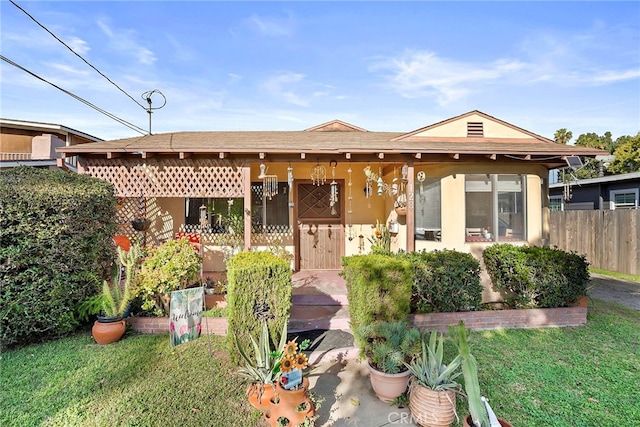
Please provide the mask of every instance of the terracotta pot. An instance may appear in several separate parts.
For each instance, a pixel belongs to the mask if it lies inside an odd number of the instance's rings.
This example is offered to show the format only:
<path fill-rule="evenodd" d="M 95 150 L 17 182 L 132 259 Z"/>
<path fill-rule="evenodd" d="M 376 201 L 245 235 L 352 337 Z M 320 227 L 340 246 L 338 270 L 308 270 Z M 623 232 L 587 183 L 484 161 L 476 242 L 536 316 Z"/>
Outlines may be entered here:
<path fill-rule="evenodd" d="M 377 397 L 381 400 L 387 402 L 392 402 L 406 391 L 410 375 L 410 371 L 407 371 L 396 374 L 387 374 L 379 371 L 372 367 L 367 360 L 367 366 L 370 372 L 370 378 L 372 387 Z"/>
<path fill-rule="evenodd" d="M 475 427 L 473 423 L 470 415 L 467 415 L 463 420 L 463 426 L 466 427 Z M 502 419 L 498 418 L 499 424 L 503 427 L 512 427 L 512 425 L 508 422 Z"/>
<path fill-rule="evenodd" d="M 588 306 L 588 296 L 584 295 L 582 296 L 580 296 L 577 301 L 577 306 L 587 308 Z"/>
<path fill-rule="evenodd" d="M 415 383 L 410 387 L 409 400 L 409 406 L 413 420 L 421 426 L 426 427 L 446 427 L 450 426 L 455 418 L 456 395 L 454 390 L 440 391 L 436 391 Z"/>
<path fill-rule="evenodd" d="M 278 420 L 282 418 L 288 420 L 288 426 L 297 426 L 301 423 L 308 417 L 313 417 L 315 414 L 315 407 L 308 395 L 308 391 L 309 383 L 308 378 L 304 377 L 302 387 L 297 390 L 287 390 L 281 387 L 279 383 L 276 384 L 276 395 L 278 402 L 272 404 L 270 408 L 264 413 L 265 420 L 272 426 L 278 426 Z"/>
<path fill-rule="evenodd" d="M 222 294 L 205 294 L 205 303 L 206 309 L 210 309 L 218 307 L 219 308 L 225 308 L 227 305 L 226 299 L 226 295 Z"/>
<path fill-rule="evenodd" d="M 255 384 L 250 384 L 247 388 L 246 394 L 251 405 L 260 410 L 265 410 L 269 408 L 272 402 L 271 402 L 275 394 L 275 386 L 272 384 L 263 384 L 253 383 Z"/>
<path fill-rule="evenodd" d="M 92 335 L 95 340 L 98 344 L 103 345 L 109 344 L 118 341 L 124 334 L 126 329 L 124 320 L 120 320 L 115 322 L 103 323 L 96 320 L 92 328 Z"/>

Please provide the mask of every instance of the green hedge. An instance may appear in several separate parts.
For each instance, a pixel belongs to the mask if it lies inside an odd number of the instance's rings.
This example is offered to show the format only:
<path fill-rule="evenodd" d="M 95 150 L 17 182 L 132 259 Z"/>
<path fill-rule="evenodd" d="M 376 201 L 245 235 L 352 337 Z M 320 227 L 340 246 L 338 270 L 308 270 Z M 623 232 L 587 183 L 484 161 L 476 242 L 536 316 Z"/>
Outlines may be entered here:
<path fill-rule="evenodd" d="M 478 310 L 481 303 L 483 287 L 480 283 L 480 264 L 471 254 L 459 252 L 452 250 L 436 250 L 430 252 L 424 251 L 405 254 L 414 268 L 412 296 L 412 312 L 454 312 Z"/>
<path fill-rule="evenodd" d="M 0 344 L 3 348 L 36 341 L 70 332 L 78 325 L 77 307 L 83 300 L 99 292 L 103 279 L 107 277 L 116 253 L 112 241 L 116 228 L 115 219 L 116 205 L 113 187 L 107 182 L 85 176 L 52 170 L 21 167 L 0 172 Z"/>
<path fill-rule="evenodd" d="M 250 337 L 259 337 L 262 326 L 262 320 L 267 319 L 271 336 L 279 337 L 285 324 L 290 317 L 292 286 L 290 262 L 270 252 L 264 251 L 242 251 L 229 260 L 227 264 L 227 277 L 228 281 L 227 296 L 228 329 L 227 342 L 234 362 L 238 362 L 233 337 L 236 335 L 242 348 L 253 354 Z"/>
<path fill-rule="evenodd" d="M 410 310 L 410 304 L 413 272 L 410 262 L 404 257 L 396 255 L 370 254 L 342 257 L 342 264 L 344 268 L 341 274 L 345 279 L 349 306 L 351 330 L 355 332 L 360 325 L 369 324 L 375 321 L 406 321 Z"/>
<path fill-rule="evenodd" d="M 553 308 L 573 305 L 579 297 L 585 295 L 589 280 L 588 262 L 584 256 L 571 252 L 566 252 L 556 248 L 552 248 L 521 246 L 515 246 L 508 244 L 498 244 L 487 247 L 483 253 L 483 257 L 486 267 L 495 289 L 508 293 L 504 301 L 516 308 Z"/>

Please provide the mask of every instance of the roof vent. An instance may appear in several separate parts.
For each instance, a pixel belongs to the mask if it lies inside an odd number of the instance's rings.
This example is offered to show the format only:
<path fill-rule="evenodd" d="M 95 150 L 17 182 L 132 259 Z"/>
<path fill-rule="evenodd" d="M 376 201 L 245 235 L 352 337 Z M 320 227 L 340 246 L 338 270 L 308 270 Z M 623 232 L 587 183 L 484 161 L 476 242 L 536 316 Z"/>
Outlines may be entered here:
<path fill-rule="evenodd" d="M 467 122 L 467 137 L 483 137 L 483 122 Z"/>

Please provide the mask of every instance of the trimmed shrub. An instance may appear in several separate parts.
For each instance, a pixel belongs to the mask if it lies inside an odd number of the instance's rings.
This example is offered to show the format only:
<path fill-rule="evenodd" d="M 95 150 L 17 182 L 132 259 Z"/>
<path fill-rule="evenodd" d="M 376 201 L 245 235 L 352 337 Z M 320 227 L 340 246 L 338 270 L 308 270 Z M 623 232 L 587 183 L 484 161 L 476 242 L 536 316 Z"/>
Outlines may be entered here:
<path fill-rule="evenodd" d="M 588 263 L 585 256 L 555 248 L 520 246 L 515 246 L 508 244 L 498 244 L 487 247 L 483 253 L 483 258 L 494 287 L 499 291 L 504 291 L 510 293 L 504 301 L 516 308 L 553 308 L 574 305 L 580 296 L 585 295 L 589 280 Z"/>
<path fill-rule="evenodd" d="M 169 309 L 170 293 L 175 290 L 184 289 L 193 283 L 197 283 L 201 267 L 201 257 L 191 244 L 187 238 L 171 240 L 158 247 L 151 249 L 147 257 L 143 260 L 132 290 L 132 295 L 140 302 L 142 310 L 147 314 L 157 316 L 168 315 Z"/>
<path fill-rule="evenodd" d="M 343 270 L 340 274 L 345 278 L 349 308 L 351 329 L 355 332 L 359 326 L 369 324 L 375 321 L 406 321 L 410 310 L 410 304 L 413 272 L 410 263 L 405 257 L 396 255 L 369 254 L 342 257 Z"/>
<path fill-rule="evenodd" d="M 471 254 L 459 252 L 452 250 L 437 250 L 429 252 L 423 251 L 406 254 L 414 269 L 412 296 L 412 312 L 455 312 L 477 310 L 481 303 L 483 287 L 480 283 L 480 264 Z"/>
<path fill-rule="evenodd" d="M 236 336 L 241 347 L 249 353 L 249 358 L 254 354 L 250 336 L 260 336 L 263 320 L 267 320 L 271 337 L 279 337 L 290 316 L 292 287 L 290 262 L 268 251 L 244 251 L 237 254 L 227 262 L 227 277 L 228 281 L 227 298 L 228 327 L 227 344 L 235 363 L 239 361 L 235 349 L 234 336 Z M 271 343 L 273 349 L 279 343 Z"/>
<path fill-rule="evenodd" d="M 115 219 L 116 203 L 113 187 L 107 182 L 86 176 L 51 170 L 26 167 L 21 167 L 0 172 L 0 344 L 2 348 L 23 344 L 61 335 L 73 331 L 78 324 L 77 308 L 83 300 L 99 293 L 103 280 L 108 277 L 111 264 L 115 258 L 115 248 L 112 242 L 116 229 Z"/>

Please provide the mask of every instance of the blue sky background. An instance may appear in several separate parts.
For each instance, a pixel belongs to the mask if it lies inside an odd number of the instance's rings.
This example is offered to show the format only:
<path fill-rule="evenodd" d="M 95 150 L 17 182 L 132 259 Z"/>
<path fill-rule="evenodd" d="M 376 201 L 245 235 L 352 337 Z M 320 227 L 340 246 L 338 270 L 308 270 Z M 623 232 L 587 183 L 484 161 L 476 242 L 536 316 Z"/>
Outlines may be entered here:
<path fill-rule="evenodd" d="M 575 139 L 582 133 L 611 131 L 614 138 L 640 132 L 640 2 L 276 2 L 74 1 L 70 2 L 14 0 L 28 12 L 142 104 L 141 93 L 157 88 L 167 97 L 167 105 L 153 114 L 153 133 L 189 130 L 302 130 L 336 118 L 373 131 L 410 131 L 476 109 L 551 139 L 558 128 L 572 130 Z M 143 129 L 148 129 L 148 114 L 7 1 L 1 0 L 1 55 Z M 2 61 L 0 117 L 58 123 L 107 139 L 130 137 L 139 134 Z"/>

